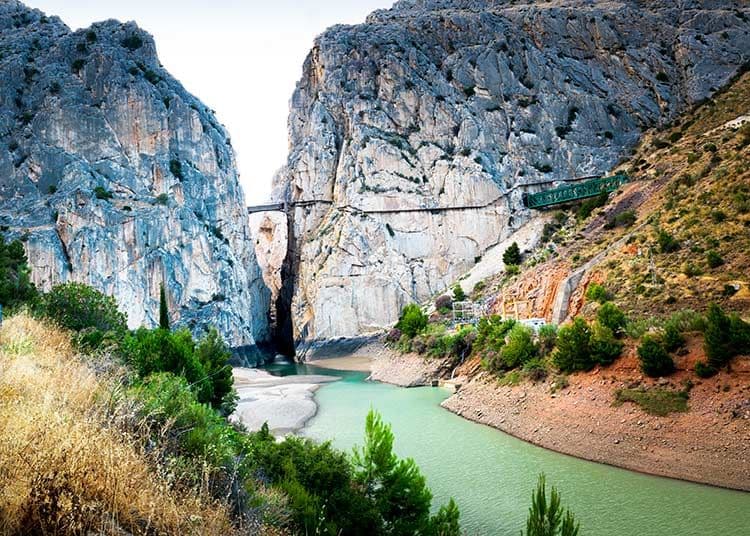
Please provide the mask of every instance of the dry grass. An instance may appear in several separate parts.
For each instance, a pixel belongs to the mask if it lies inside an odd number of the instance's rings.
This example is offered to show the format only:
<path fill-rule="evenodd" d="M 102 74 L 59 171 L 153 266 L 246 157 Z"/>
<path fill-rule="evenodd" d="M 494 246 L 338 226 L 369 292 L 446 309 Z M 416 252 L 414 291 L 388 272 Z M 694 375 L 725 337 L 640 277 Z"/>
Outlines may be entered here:
<path fill-rule="evenodd" d="M 92 371 L 76 357 L 65 332 L 22 314 L 7 320 L 0 330 L 0 534 L 46 533 L 51 534 L 236 534 L 226 507 L 193 490 L 175 490 L 143 451 L 137 439 L 109 425 L 111 416 L 121 410 L 111 396 L 113 385 L 98 379 Z"/>

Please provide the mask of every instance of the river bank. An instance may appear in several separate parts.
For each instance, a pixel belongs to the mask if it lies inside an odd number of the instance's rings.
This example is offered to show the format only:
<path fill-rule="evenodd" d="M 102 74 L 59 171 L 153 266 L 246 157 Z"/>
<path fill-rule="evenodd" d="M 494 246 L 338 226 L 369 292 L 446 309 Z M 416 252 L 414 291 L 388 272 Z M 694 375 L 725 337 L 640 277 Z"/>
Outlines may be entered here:
<path fill-rule="evenodd" d="M 239 396 L 237 407 L 231 418 L 242 423 L 251 431 L 258 431 L 266 422 L 272 434 L 279 436 L 300 431 L 317 412 L 317 405 L 314 399 L 314 393 L 323 384 L 337 381 L 339 377 L 322 375 L 301 375 L 285 377 L 274 376 L 265 371 L 238 367 L 233 369 L 234 384 Z"/>
<path fill-rule="evenodd" d="M 690 392 L 689 411 L 661 417 L 650 415 L 632 403 L 612 406 L 616 389 L 639 387 L 657 387 L 679 390 L 687 379 L 694 379 L 690 354 L 678 362 L 678 372 L 667 380 L 647 380 L 640 375 L 635 354 L 630 352 L 607 369 L 569 376 L 567 387 L 554 392 L 550 381 L 532 383 L 527 381 L 515 386 L 501 386 L 495 377 L 479 370 L 475 363 L 467 363 L 464 368 L 473 368 L 472 378 L 463 382 L 458 391 L 443 402 L 442 407 L 466 419 L 493 427 L 515 437 L 545 448 L 584 459 L 640 472 L 750 492 L 750 359 L 738 360 L 731 373 L 723 373 L 708 381 L 696 381 Z M 373 379 L 402 386 L 428 385 L 441 365 L 418 356 L 385 352 L 373 362 Z"/>

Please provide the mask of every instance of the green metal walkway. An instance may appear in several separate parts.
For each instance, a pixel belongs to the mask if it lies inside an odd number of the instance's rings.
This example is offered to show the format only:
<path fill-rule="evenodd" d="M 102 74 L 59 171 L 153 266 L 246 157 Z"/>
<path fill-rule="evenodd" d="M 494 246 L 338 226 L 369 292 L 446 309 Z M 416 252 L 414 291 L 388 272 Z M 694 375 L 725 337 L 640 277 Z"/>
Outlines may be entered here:
<path fill-rule="evenodd" d="M 554 205 L 561 204 L 587 198 L 594 197 L 604 192 L 608 193 L 616 190 L 621 186 L 629 182 L 629 177 L 625 174 L 619 174 L 608 177 L 595 178 L 579 184 L 562 186 L 532 194 L 526 194 L 524 197 L 524 202 L 528 208 L 536 209 Z"/>

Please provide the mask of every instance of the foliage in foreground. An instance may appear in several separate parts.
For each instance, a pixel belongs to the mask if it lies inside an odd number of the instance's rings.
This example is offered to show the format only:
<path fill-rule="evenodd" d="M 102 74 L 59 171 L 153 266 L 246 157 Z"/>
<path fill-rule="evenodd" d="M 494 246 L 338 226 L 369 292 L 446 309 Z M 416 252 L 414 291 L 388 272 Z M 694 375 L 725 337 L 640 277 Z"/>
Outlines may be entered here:
<path fill-rule="evenodd" d="M 11 310 L 24 303 L 32 300 L 36 297 L 37 291 L 31 280 L 25 252 L 22 244 L 18 239 L 7 244 L 4 237 L 0 234 L 0 305 Z"/>
<path fill-rule="evenodd" d="M 579 532 L 579 526 L 570 510 L 563 511 L 560 495 L 553 486 L 549 498 L 547 496 L 545 475 L 540 475 L 537 487 L 532 496 L 532 504 L 529 511 L 525 536 L 577 536 Z"/>

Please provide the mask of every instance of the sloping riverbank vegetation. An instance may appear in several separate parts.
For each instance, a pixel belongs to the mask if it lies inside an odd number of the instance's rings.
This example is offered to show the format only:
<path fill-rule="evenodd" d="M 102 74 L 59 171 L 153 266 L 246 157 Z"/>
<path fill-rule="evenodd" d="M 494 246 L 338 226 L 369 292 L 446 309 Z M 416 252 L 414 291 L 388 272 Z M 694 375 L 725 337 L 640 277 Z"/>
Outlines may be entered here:
<path fill-rule="evenodd" d="M 484 369 L 497 377 L 502 385 L 514 385 L 524 380 L 538 382 L 554 376 L 553 384 L 563 389 L 567 383 L 567 375 L 611 366 L 622 354 L 626 347 L 636 348 L 642 374 L 651 378 L 667 377 L 675 371 L 674 356 L 684 351 L 687 336 L 703 336 L 705 359 L 697 362 L 694 369 L 696 379 L 709 377 L 730 366 L 733 357 L 750 353 L 750 325 L 735 314 L 726 314 L 718 304 L 710 304 L 706 315 L 687 310 L 676 312 L 665 318 L 628 318 L 616 304 L 608 300 L 610 292 L 601 285 L 591 284 L 586 296 L 595 311 L 592 318 L 577 317 L 559 327 L 548 324 L 535 329 L 511 318 L 502 318 L 496 315 L 481 318 L 476 325 L 457 323 L 448 313 L 451 301 L 450 296 L 439 296 L 436 301 L 436 313 L 429 317 L 415 304 L 406 305 L 399 320 L 387 337 L 388 344 L 404 353 L 413 352 L 428 358 L 448 358 L 454 367 L 471 358 L 479 358 Z M 649 396 L 628 396 L 627 400 L 635 402 L 653 414 Z M 670 406 L 684 412 L 690 388 L 686 386 L 683 390 L 674 393 L 683 403 Z"/>

